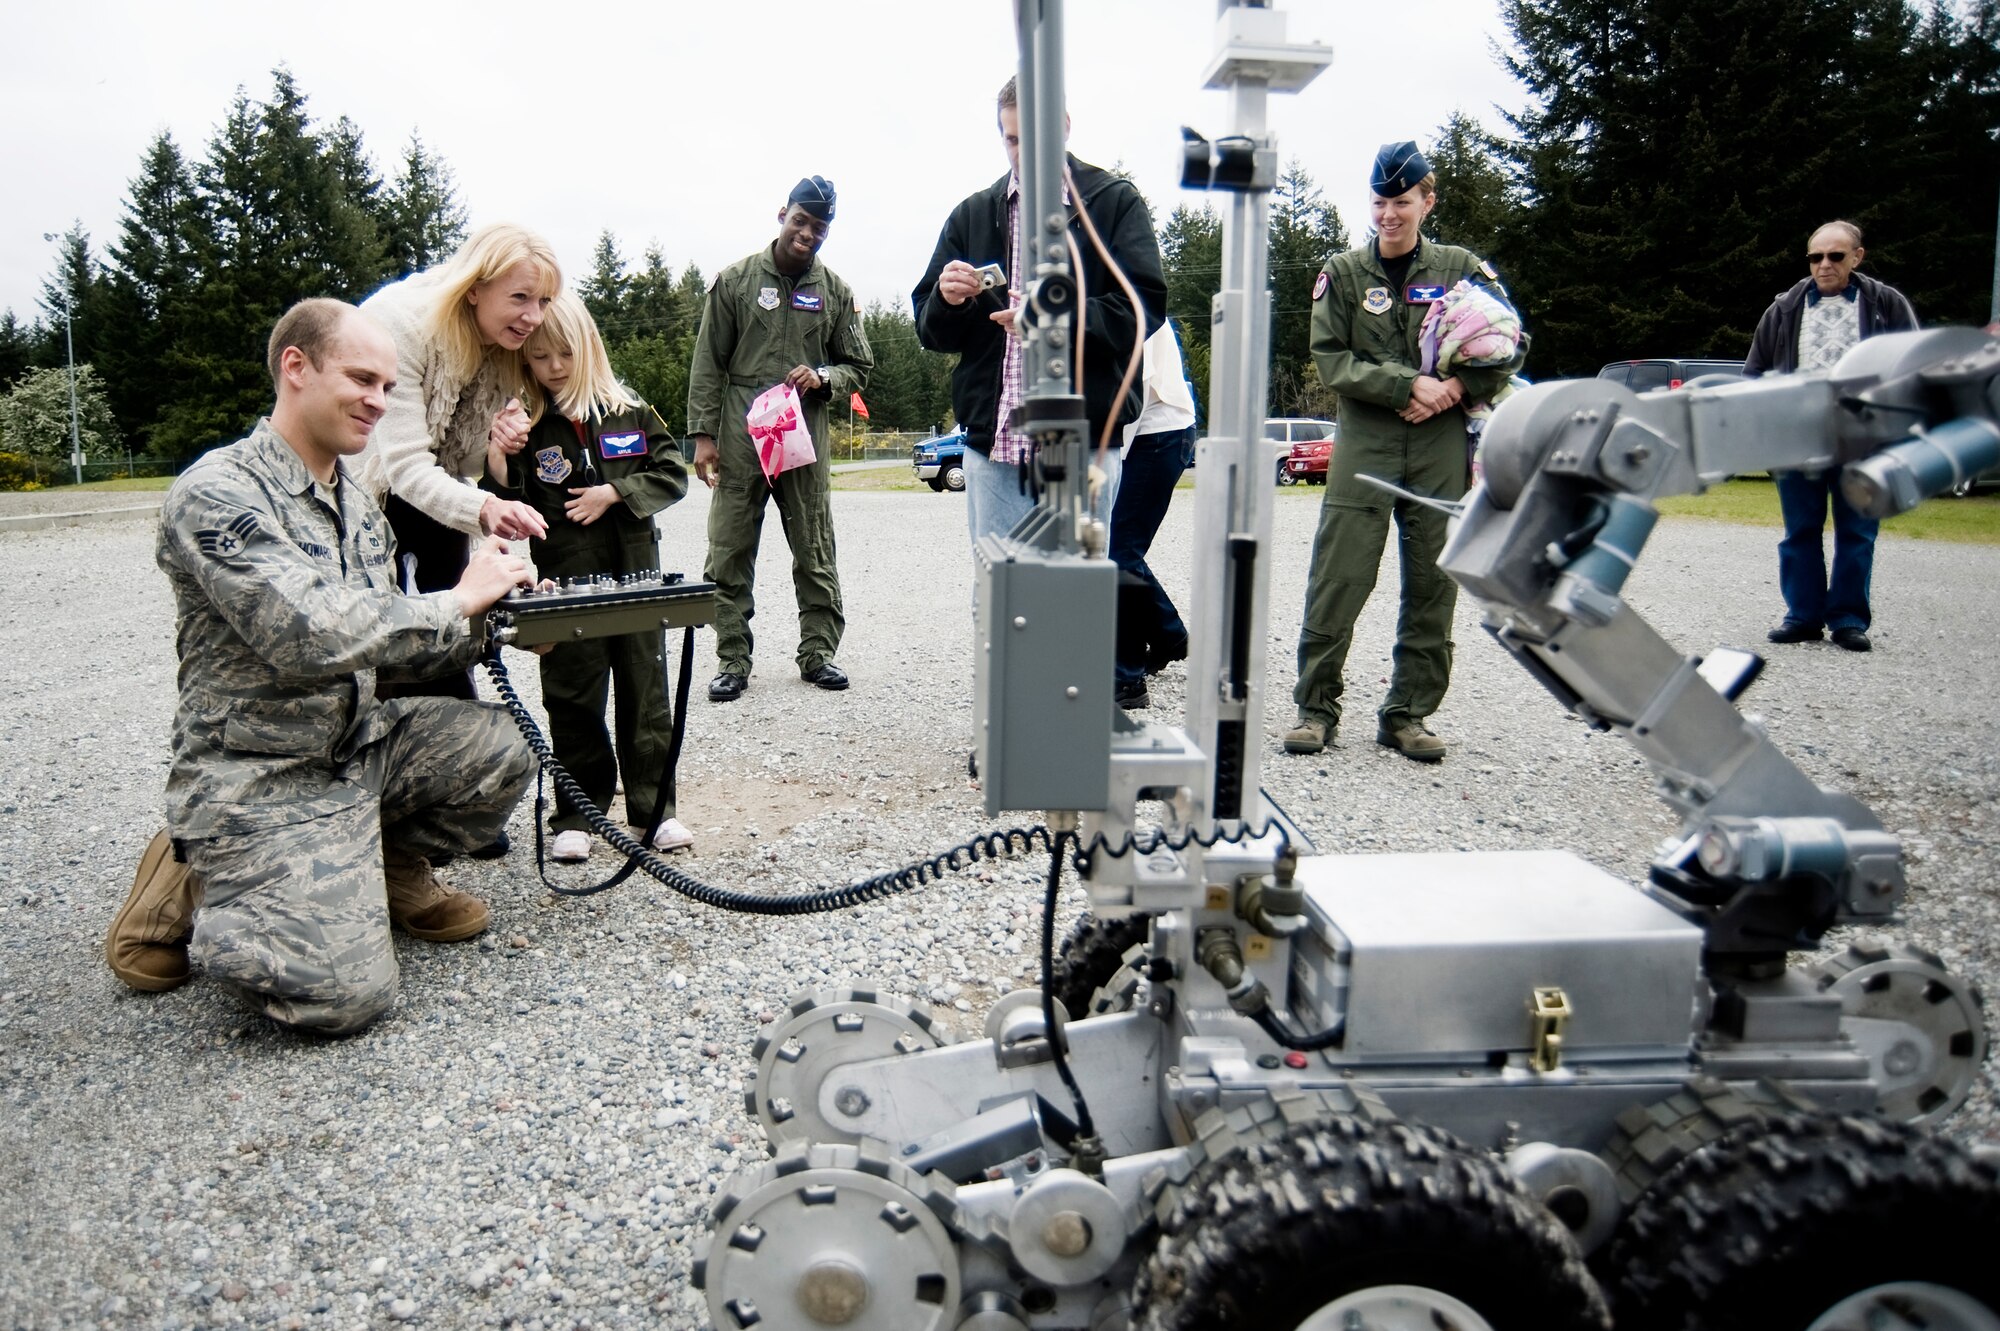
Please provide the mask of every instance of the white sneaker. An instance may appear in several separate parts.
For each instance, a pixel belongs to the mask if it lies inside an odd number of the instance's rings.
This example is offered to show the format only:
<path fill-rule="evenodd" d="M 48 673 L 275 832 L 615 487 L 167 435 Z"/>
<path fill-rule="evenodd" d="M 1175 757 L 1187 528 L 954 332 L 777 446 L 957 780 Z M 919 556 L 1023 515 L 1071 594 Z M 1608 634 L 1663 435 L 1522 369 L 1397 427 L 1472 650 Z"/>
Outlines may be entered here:
<path fill-rule="evenodd" d="M 587 861 L 591 850 L 591 839 L 589 834 L 581 830 L 572 829 L 557 833 L 550 846 L 549 857 L 555 861 L 572 863 Z"/>
<path fill-rule="evenodd" d="M 664 820 L 653 838 L 653 848 L 662 851 L 672 851 L 692 847 L 694 840 L 692 832 L 675 817 Z"/>

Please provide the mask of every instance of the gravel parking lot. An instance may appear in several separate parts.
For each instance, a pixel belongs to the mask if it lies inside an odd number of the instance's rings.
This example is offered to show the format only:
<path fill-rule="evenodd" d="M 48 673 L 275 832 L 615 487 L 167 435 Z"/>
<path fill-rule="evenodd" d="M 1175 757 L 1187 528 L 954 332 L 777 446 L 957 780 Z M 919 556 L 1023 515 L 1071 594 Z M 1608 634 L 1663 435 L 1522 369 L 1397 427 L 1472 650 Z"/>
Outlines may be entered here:
<path fill-rule="evenodd" d="M 159 815 L 174 687 L 172 612 L 148 521 L 0 535 L 0 646 L 10 704 L 0 723 L 0 1188 L 6 1200 L 0 1327 L 692 1327 L 706 1320 L 688 1277 L 690 1250 L 718 1181 L 764 1148 L 740 1095 L 754 1036 L 797 988 L 867 981 L 932 1002 L 959 1032 L 975 1034 L 990 1002 L 1034 971 L 1041 861 L 1003 864 L 846 914 L 782 920 L 726 915 L 687 903 L 646 877 L 584 901 L 551 897 L 534 880 L 530 852 L 449 872 L 493 903 L 495 927 L 478 942 L 441 947 L 398 938 L 404 988 L 396 1011 L 362 1036 L 334 1043 L 285 1035 L 202 981 L 161 997 L 127 993 L 103 966 L 99 942 Z M 758 671 L 744 700 L 715 707 L 698 692 L 714 665 L 704 639 L 682 775 L 681 816 L 699 837 L 688 867 L 709 882 L 769 889 L 865 877 L 990 827 L 966 778 L 971 661 L 962 495 L 837 493 L 852 691 L 827 695 L 798 681 L 789 575 L 777 522 L 769 523 L 760 575 Z M 1876 571 L 1877 651 L 1860 657 L 1822 645 L 1778 649 L 1745 703 L 1807 772 L 1868 802 L 1912 849 L 1907 937 L 1993 988 L 2000 975 L 2000 549 L 1883 540 Z M 1374 745 L 1370 715 L 1389 667 L 1395 564 L 1361 622 L 1348 672 L 1355 709 L 1339 746 L 1309 760 L 1278 755 L 1318 490 L 1278 496 L 1265 782 L 1325 852 L 1566 847 L 1633 878 L 1674 824 L 1630 750 L 1568 717 L 1489 641 L 1462 600 L 1454 687 L 1434 726 L 1456 746 L 1442 768 L 1411 764 Z M 1777 614 L 1775 532 L 1681 520 L 1662 525 L 1630 590 L 1636 606 L 1688 650 L 1761 641 Z M 665 567 L 698 572 L 706 497 L 701 490 L 668 516 Z M 1179 495 L 1157 548 L 1162 578 L 1186 587 L 1193 496 Z M 2000 1138 L 1992 1068 L 1951 1130 L 1971 1140 Z M 1155 716 L 1178 717 L 1184 684 L 1177 666 L 1154 688 Z M 534 697 L 532 658 L 511 653 L 515 676 Z M 526 804 L 512 823 L 517 848 L 531 840 Z"/>

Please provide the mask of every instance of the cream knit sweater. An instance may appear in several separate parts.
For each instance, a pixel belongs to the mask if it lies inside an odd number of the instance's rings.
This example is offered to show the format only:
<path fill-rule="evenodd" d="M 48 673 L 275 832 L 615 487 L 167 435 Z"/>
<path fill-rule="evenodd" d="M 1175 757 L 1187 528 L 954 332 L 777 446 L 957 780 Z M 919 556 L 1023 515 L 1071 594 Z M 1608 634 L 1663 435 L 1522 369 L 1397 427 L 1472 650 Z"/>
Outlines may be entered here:
<path fill-rule="evenodd" d="M 360 306 L 390 333 L 397 347 L 397 387 L 360 460 L 359 478 L 379 504 L 391 492 L 442 524 L 471 535 L 480 534 L 480 512 L 487 495 L 476 487 L 476 478 L 484 471 L 487 435 L 493 417 L 504 405 L 508 392 L 492 359 L 485 359 L 468 382 L 450 376 L 425 328 L 441 276 L 434 270 L 387 285 Z"/>

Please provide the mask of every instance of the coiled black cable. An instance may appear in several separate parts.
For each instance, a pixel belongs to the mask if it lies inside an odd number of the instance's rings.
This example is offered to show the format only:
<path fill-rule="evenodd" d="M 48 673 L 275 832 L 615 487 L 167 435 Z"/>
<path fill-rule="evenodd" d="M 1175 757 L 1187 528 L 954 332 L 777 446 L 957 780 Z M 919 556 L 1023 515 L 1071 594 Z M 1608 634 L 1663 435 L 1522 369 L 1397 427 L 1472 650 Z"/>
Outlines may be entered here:
<path fill-rule="evenodd" d="M 752 893 L 714 887 L 672 866 L 660 854 L 638 842 L 599 811 L 557 759 L 533 715 L 521 699 L 496 651 L 481 659 L 498 694 L 544 770 L 574 808 L 583 814 L 595 833 L 661 883 L 700 904 L 734 912 L 770 915 L 800 915 L 839 911 L 896 895 L 968 868 L 983 860 L 999 860 L 1040 847 L 1055 853 L 1059 845 L 1045 826 L 997 829 L 939 853 L 846 886 L 779 895 Z M 610 884 L 584 889 L 555 889 L 565 895 L 589 895 Z"/>
<path fill-rule="evenodd" d="M 1053 930 L 1058 903 L 1063 862 L 1062 847 L 1064 842 L 1076 840 L 1075 832 L 1066 830 L 1055 834 L 1052 845 L 1041 933 L 1041 1003 L 1044 1028 L 1059 1077 L 1069 1092 L 1075 1112 L 1076 1132 L 1071 1140 L 1095 1138 L 1094 1124 L 1080 1088 L 1069 1066 L 1065 1047 L 1066 1038 L 1059 1030 L 1054 1013 L 1053 978 L 1054 951 Z"/>

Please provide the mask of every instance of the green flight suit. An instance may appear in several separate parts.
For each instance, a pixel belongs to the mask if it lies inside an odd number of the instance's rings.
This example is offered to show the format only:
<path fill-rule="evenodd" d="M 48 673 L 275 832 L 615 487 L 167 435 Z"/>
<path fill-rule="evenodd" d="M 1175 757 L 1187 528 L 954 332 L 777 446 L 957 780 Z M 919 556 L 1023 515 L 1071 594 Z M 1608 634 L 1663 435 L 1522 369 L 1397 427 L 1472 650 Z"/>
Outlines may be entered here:
<path fill-rule="evenodd" d="M 658 538 L 651 518 L 686 494 L 686 468 L 678 445 L 653 409 L 643 406 L 580 423 L 551 408 L 536 421 L 526 446 L 513 458 L 507 483 L 487 475 L 481 485 L 496 493 L 531 504 L 549 524 L 547 536 L 531 540 L 530 553 L 539 577 L 558 578 L 624 574 L 659 570 Z M 599 810 L 608 809 L 622 770 L 628 821 L 639 826 L 652 812 L 670 748 L 672 725 L 661 634 L 656 631 L 558 644 L 539 659 L 542 693 L 554 755 Z M 572 488 L 611 483 L 621 499 L 590 525 L 579 525 L 564 511 Z M 552 831 L 589 830 L 585 817 L 558 788 Z M 614 683 L 616 752 L 605 725 L 607 691 Z M 668 799 L 663 817 L 676 816 L 675 801 Z"/>
<path fill-rule="evenodd" d="M 720 272 L 707 293 L 692 364 L 688 396 L 688 434 L 714 436 L 721 470 L 709 511 L 706 576 L 719 589 L 715 628 L 719 671 L 748 676 L 752 660 L 755 562 L 767 500 L 775 497 L 792 557 L 800 630 L 797 663 L 802 674 L 811 672 L 835 656 L 845 627 L 830 510 L 829 403 L 845 403 L 864 386 L 873 360 L 862 329 L 859 302 L 848 286 L 816 257 L 804 272 L 793 277 L 778 271 L 769 246 Z M 818 461 L 766 481 L 744 422 L 754 399 L 799 366 L 829 369 L 829 385 L 800 396 Z"/>
<path fill-rule="evenodd" d="M 1339 397 L 1339 435 L 1332 454 L 1312 555 L 1294 695 L 1300 719 L 1336 726 L 1342 709 L 1343 669 L 1355 622 L 1374 585 L 1391 516 L 1398 523 L 1402 588 L 1391 684 L 1377 716 L 1385 730 L 1434 713 L 1448 686 L 1453 645 L 1450 634 L 1456 587 L 1436 564 L 1447 538 L 1447 517 L 1438 511 L 1390 495 L 1355 478 L 1370 474 L 1419 494 L 1456 502 L 1466 491 L 1468 463 L 1465 412 L 1456 406 L 1413 426 L 1400 418 L 1421 364 L 1419 334 L 1433 297 L 1410 289 L 1428 286 L 1439 296 L 1463 279 L 1492 286 L 1492 270 L 1468 250 L 1421 239 L 1401 289 L 1393 288 L 1372 242 L 1329 259 L 1315 287 L 1310 346 L 1321 381 Z M 1503 386 L 1524 358 L 1519 354 L 1507 366 L 1455 372 L 1465 388 L 1465 401 L 1487 400 Z"/>

